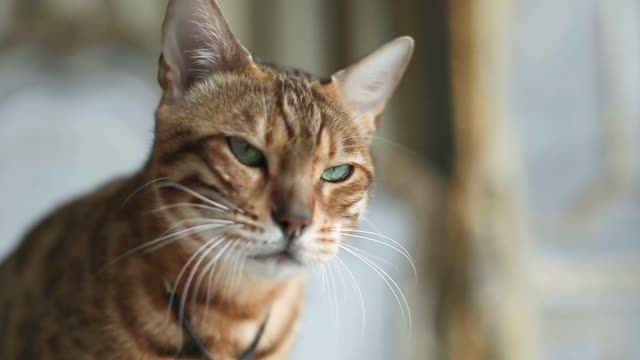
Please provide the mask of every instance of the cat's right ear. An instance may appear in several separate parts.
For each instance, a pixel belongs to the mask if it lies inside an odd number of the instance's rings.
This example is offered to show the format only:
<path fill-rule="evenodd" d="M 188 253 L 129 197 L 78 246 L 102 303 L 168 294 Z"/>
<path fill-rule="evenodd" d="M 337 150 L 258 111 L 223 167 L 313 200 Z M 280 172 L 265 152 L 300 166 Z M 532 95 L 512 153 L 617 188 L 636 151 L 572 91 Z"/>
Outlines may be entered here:
<path fill-rule="evenodd" d="M 159 81 L 165 93 L 165 98 L 171 101 L 182 98 L 189 88 L 199 81 L 216 72 L 228 72 L 244 68 L 252 63 L 251 55 L 237 40 L 231 31 L 216 1 L 212 0 L 170 0 L 168 6 L 162 30 L 162 47 L 160 60 Z"/>
<path fill-rule="evenodd" d="M 352 109 L 354 119 L 365 135 L 370 136 L 377 130 L 380 116 L 403 76 L 413 54 L 414 42 L 412 38 L 405 36 L 396 39 L 386 44 L 358 62 L 334 74 L 330 83 L 324 87 L 337 92 L 342 99 Z"/>

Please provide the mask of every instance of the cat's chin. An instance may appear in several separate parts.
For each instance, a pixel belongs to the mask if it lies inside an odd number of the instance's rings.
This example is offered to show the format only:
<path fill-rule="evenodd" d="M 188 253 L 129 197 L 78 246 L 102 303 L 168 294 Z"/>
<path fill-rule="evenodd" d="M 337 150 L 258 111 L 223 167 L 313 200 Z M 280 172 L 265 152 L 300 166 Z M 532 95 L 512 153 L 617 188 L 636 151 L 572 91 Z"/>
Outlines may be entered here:
<path fill-rule="evenodd" d="M 278 254 L 259 256 L 251 256 L 247 258 L 246 265 L 246 270 L 252 272 L 259 277 L 269 279 L 284 279 L 294 277 L 305 271 L 307 267 L 299 260 L 290 254 L 284 253 L 278 253 Z"/>

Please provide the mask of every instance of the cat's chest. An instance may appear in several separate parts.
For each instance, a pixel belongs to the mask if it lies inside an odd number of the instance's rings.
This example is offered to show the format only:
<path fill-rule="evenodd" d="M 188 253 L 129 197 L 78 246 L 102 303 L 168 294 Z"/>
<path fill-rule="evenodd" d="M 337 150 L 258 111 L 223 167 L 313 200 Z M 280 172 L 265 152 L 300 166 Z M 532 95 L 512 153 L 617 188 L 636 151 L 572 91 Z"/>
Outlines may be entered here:
<path fill-rule="evenodd" d="M 198 358 L 220 360 L 229 360 L 286 359 L 289 352 L 290 339 L 295 334 L 295 329 L 284 329 L 278 325 L 279 321 L 271 321 L 266 317 L 263 323 L 249 321 L 228 323 L 219 319 L 216 326 L 195 326 L 186 321 L 183 325 L 184 334 L 183 347 L 178 353 L 184 356 Z"/>
<path fill-rule="evenodd" d="M 200 327 L 200 328 L 212 355 L 219 353 L 214 359 L 220 358 L 238 360 L 259 359 L 287 359 L 289 351 L 298 331 L 301 315 L 304 293 L 304 279 L 299 279 L 283 289 L 273 301 L 258 302 L 266 306 L 259 306 L 263 311 L 247 317 L 242 317 L 240 312 L 233 311 L 231 307 L 218 307 L 214 312 L 203 310 L 207 314 L 206 323 L 210 326 Z M 250 294 L 242 294 L 244 298 L 258 299 Z M 254 357 L 244 357 L 240 356 L 251 352 L 255 353 Z"/>
<path fill-rule="evenodd" d="M 300 305 L 296 303 L 288 303 L 281 306 L 275 306 L 263 319 L 237 320 L 230 321 L 222 316 L 213 316 L 208 319 L 211 325 L 208 329 L 204 329 L 202 339 L 198 339 L 199 334 L 189 334 L 188 330 L 186 335 L 194 337 L 193 341 L 201 341 L 206 344 L 205 348 L 211 355 L 213 359 L 236 360 L 248 360 L 253 359 L 272 360 L 287 359 L 294 338 L 298 330 L 300 317 Z M 214 321 L 218 326 L 213 326 Z"/>

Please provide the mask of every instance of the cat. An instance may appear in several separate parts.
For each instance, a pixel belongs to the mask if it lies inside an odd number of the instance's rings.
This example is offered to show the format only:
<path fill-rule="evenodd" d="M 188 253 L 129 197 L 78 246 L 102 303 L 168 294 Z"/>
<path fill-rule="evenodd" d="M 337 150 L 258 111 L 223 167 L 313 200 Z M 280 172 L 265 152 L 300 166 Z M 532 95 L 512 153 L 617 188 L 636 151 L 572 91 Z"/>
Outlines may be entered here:
<path fill-rule="evenodd" d="M 413 40 L 405 36 L 392 41 L 363 59 L 326 79 L 317 79 L 299 70 L 289 71 L 254 61 L 252 55 L 236 40 L 215 0 L 170 0 L 163 25 L 158 80 L 163 92 L 156 114 L 153 147 L 144 167 L 132 175 L 109 183 L 90 194 L 62 206 L 36 225 L 0 268 L 0 359 L 155 359 L 180 358 L 230 359 L 287 359 L 299 325 L 307 268 L 330 261 L 339 251 L 345 235 L 353 232 L 366 209 L 375 176 L 369 147 L 386 104 L 396 88 L 413 54 Z"/>

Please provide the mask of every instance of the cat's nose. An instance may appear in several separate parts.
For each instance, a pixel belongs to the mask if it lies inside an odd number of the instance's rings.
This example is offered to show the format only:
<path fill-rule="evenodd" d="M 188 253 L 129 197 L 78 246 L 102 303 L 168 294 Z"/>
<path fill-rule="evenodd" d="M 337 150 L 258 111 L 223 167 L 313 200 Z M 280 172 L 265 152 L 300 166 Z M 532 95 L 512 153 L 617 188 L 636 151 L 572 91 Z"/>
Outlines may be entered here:
<path fill-rule="evenodd" d="M 288 209 L 274 211 L 272 214 L 273 219 L 280 228 L 286 239 L 290 242 L 301 235 L 311 223 L 312 219 L 312 215 L 311 211 L 292 211 Z"/>

